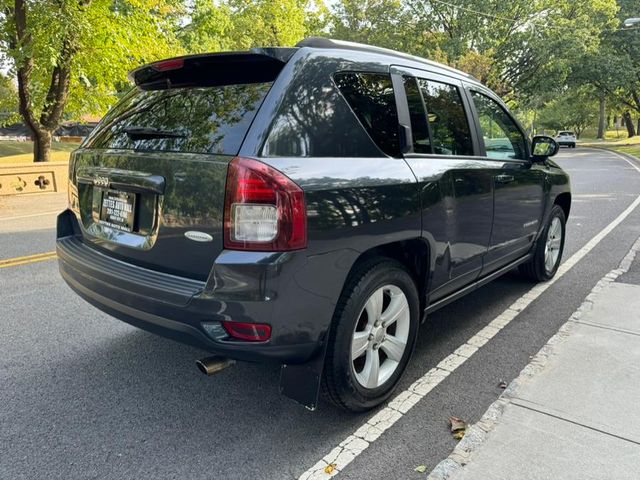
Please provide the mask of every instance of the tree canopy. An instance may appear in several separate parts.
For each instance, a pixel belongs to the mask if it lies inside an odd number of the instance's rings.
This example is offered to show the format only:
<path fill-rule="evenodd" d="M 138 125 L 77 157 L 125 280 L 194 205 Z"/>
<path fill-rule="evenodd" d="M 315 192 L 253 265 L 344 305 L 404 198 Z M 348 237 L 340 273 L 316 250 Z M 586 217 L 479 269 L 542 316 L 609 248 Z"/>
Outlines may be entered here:
<path fill-rule="evenodd" d="M 182 51 L 173 39 L 176 25 L 184 8 L 179 1 L 166 0 L 0 0 L 0 48 L 9 62 L 9 72 L 17 81 L 20 114 L 35 140 L 35 158 L 40 161 L 47 160 L 52 133 L 65 117 L 77 117 L 84 113 L 102 113 L 110 105 L 126 80 L 126 73 L 137 64 L 171 55 Z"/>
<path fill-rule="evenodd" d="M 526 119 L 538 118 L 531 111 L 550 112 L 567 91 L 588 93 L 604 107 L 604 102 L 621 113 L 640 115 L 640 28 L 620 29 L 623 19 L 640 15 L 638 0 L 375 0 L 244 0 L 0 0 L 0 61 L 4 60 L 10 81 L 0 78 L 0 89 L 9 95 L 0 105 L 0 113 L 18 105 L 20 114 L 36 140 L 36 159 L 44 160 L 52 131 L 65 119 L 79 119 L 86 115 L 102 115 L 128 87 L 126 73 L 138 65 L 159 59 L 183 54 L 247 49 L 256 46 L 291 46 L 308 35 L 320 35 L 383 46 L 433 59 L 469 72 L 501 94 Z"/>

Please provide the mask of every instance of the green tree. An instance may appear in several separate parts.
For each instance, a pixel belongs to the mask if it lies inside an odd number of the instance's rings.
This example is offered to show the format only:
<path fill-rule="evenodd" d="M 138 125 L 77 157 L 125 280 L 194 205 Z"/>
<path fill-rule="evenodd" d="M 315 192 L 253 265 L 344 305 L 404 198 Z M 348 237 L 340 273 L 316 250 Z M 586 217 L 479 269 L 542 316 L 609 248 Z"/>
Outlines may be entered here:
<path fill-rule="evenodd" d="M 4 126 L 15 122 L 19 119 L 18 110 L 17 90 L 12 80 L 8 77 L 0 73 L 0 126 Z"/>
<path fill-rule="evenodd" d="M 326 23 L 327 9 L 322 1 L 298 0 L 227 0 L 223 1 L 205 0 L 195 0 L 190 11 L 187 25 L 181 29 L 180 36 L 186 50 L 190 53 L 199 53 L 232 50 L 245 50 L 253 47 L 266 46 L 292 46 L 305 37 L 322 31 Z"/>
<path fill-rule="evenodd" d="M 632 117 L 632 111 L 640 119 L 640 30 L 634 28 L 628 30 L 620 29 L 606 33 L 603 41 L 608 49 L 612 54 L 601 60 L 599 67 L 599 72 L 607 72 L 607 76 L 599 79 L 601 89 L 607 93 L 615 102 L 623 106 L 623 117 L 629 137 L 636 134 Z M 640 6 L 636 0 L 617 0 L 620 8 L 617 16 L 620 24 L 628 17 L 637 17 L 640 12 Z"/>
<path fill-rule="evenodd" d="M 0 48 L 5 51 L 11 66 L 10 72 L 17 80 L 19 112 L 34 140 L 34 161 L 49 161 L 52 136 L 66 115 L 78 116 L 84 113 L 102 114 L 113 101 L 114 93 L 123 87 L 127 71 L 139 64 L 180 52 L 173 40 L 173 32 L 182 10 L 179 0 L 0 0 Z"/>
<path fill-rule="evenodd" d="M 416 53 L 416 43 L 420 40 L 415 37 L 414 22 L 412 22 L 410 13 L 405 7 L 402 0 L 343 0 L 334 4 L 332 9 L 330 34 L 333 38 L 363 43 L 365 43 L 412 53 Z"/>
<path fill-rule="evenodd" d="M 538 121 L 540 126 L 556 130 L 570 129 L 574 131 L 579 138 L 586 128 L 595 124 L 598 117 L 598 103 L 594 95 L 593 90 L 584 87 L 579 89 L 568 90 L 564 92 L 556 99 L 546 104 L 540 112 Z"/>
<path fill-rule="evenodd" d="M 602 30 L 615 27 L 616 0 L 575 1 L 571 0 L 461 0 L 346 0 L 335 5 L 332 34 L 339 38 L 390 47 L 419 55 L 470 71 L 501 94 L 526 103 L 546 92 L 564 86 L 574 58 L 581 56 L 583 52 L 598 50 Z"/>
<path fill-rule="evenodd" d="M 231 16 L 231 10 L 226 3 L 221 3 L 210 0 L 195 0 L 189 14 L 190 20 L 188 24 L 180 30 L 179 36 L 183 44 L 186 51 L 191 54 L 231 50 L 233 47 L 233 41 L 231 36 L 234 29 Z"/>
<path fill-rule="evenodd" d="M 246 49 L 257 46 L 292 46 L 303 38 L 306 32 L 305 23 L 305 8 L 307 2 L 298 0 L 229 0 L 229 5 L 232 11 L 233 19 L 233 29 L 231 33 L 234 49 Z"/>

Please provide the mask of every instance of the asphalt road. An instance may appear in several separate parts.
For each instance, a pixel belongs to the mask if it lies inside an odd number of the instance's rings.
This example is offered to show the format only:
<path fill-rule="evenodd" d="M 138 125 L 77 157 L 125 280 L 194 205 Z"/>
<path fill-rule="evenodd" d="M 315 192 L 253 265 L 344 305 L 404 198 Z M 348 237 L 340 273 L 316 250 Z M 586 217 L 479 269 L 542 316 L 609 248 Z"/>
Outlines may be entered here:
<path fill-rule="evenodd" d="M 297 478 L 372 416 L 344 414 L 325 404 L 313 413 L 278 395 L 278 367 L 242 363 L 209 379 L 196 370 L 194 361 L 206 353 L 138 330 L 101 313 L 81 300 L 60 280 L 55 260 L 0 269 L 0 479 L 198 479 Z M 340 479 L 401 479 L 422 478 L 414 469 L 418 464 L 432 468 L 450 453 L 456 443 L 448 431 L 448 418 L 453 415 L 474 423 L 501 392 L 499 382 L 512 380 L 582 301 L 598 280 L 617 265 L 640 234 L 640 206 L 574 267 L 471 358 L 447 378 L 339 474 Z M 569 258 L 630 205 L 640 193 L 640 174 L 621 158 L 605 151 L 579 149 L 562 151 L 556 159 L 571 175 L 574 197 L 564 258 Z M 532 286 L 512 273 L 432 315 L 421 330 L 415 355 L 398 389 L 403 390 L 477 332 Z M 0 221 L 0 260 L 54 250 L 54 215 Z"/>

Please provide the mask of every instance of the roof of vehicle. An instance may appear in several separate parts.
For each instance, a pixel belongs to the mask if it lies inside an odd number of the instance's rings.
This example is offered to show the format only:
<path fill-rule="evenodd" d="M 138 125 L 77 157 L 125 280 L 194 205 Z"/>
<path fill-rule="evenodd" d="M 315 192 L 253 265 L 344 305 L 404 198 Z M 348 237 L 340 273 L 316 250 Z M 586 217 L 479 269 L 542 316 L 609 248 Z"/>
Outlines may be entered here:
<path fill-rule="evenodd" d="M 147 88 L 163 88 L 170 84 L 174 86 L 190 84 L 194 69 L 205 67 L 216 69 L 216 76 L 208 78 L 210 84 L 230 82 L 236 70 L 249 70 L 255 73 L 264 72 L 266 76 L 271 76 L 271 71 L 281 69 L 295 54 L 310 50 L 316 50 L 329 57 L 341 57 L 351 61 L 358 61 L 359 52 L 366 54 L 368 64 L 372 61 L 381 65 L 395 65 L 412 68 L 434 70 L 444 74 L 480 84 L 473 76 L 449 66 L 412 55 L 381 47 L 320 37 L 308 37 L 300 42 L 294 47 L 278 47 L 256 48 L 246 51 L 222 52 L 182 56 L 163 60 L 142 66 L 130 72 L 129 77 L 135 84 Z M 222 65 L 236 65 L 238 69 L 219 69 L 217 66 Z"/>
<path fill-rule="evenodd" d="M 408 61 L 430 67 L 434 67 L 460 77 L 479 83 L 477 79 L 471 75 L 465 72 L 443 64 L 416 56 L 381 47 L 358 43 L 332 39 L 323 37 L 308 37 L 296 44 L 296 47 L 301 48 L 306 47 L 318 49 L 336 49 L 367 52 L 367 53 L 376 54 L 385 57 L 391 57 L 387 59 L 391 64 L 395 63 L 393 59 Z"/>

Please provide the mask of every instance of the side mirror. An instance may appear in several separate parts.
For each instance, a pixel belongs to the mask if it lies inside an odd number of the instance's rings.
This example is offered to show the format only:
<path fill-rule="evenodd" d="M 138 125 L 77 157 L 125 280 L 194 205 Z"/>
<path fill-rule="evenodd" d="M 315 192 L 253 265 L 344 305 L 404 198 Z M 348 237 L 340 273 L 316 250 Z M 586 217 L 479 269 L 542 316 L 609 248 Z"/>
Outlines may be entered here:
<path fill-rule="evenodd" d="M 543 162 L 549 157 L 553 156 L 557 154 L 559 149 L 559 145 L 557 143 L 552 137 L 544 135 L 538 135 L 533 137 L 532 142 L 532 160 L 535 162 Z"/>

